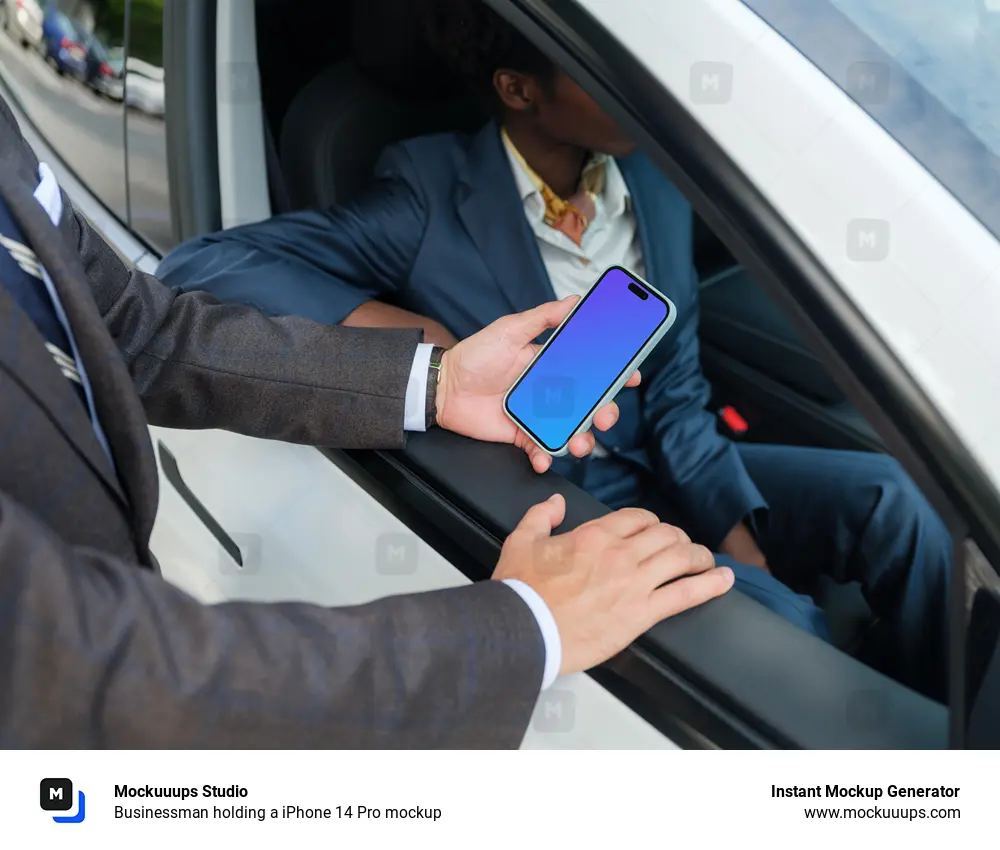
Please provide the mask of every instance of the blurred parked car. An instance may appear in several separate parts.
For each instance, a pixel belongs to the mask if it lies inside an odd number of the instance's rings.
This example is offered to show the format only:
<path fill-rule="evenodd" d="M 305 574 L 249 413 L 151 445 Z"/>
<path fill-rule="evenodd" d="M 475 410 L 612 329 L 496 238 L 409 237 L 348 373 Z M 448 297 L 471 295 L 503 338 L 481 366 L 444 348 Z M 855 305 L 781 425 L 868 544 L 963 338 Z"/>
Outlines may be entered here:
<path fill-rule="evenodd" d="M 124 61 L 119 49 L 115 57 L 96 37 L 92 36 L 86 46 L 87 50 L 86 63 L 86 85 L 99 95 L 117 101 L 123 100 L 124 92 Z"/>
<path fill-rule="evenodd" d="M 19 41 L 23 47 L 40 48 L 42 42 L 44 13 L 37 0 L 0 0 L 0 23 L 5 31 L 15 40 Z"/>
<path fill-rule="evenodd" d="M 51 4 L 45 7 L 43 26 L 43 54 L 47 62 L 61 75 L 69 74 L 82 82 L 87 79 L 87 48 L 88 34 L 68 17 Z"/>
<path fill-rule="evenodd" d="M 125 64 L 127 76 L 125 88 L 125 102 L 128 106 L 155 117 L 162 117 L 165 113 L 165 98 L 164 69 L 153 65 L 137 58 L 129 57 Z"/>

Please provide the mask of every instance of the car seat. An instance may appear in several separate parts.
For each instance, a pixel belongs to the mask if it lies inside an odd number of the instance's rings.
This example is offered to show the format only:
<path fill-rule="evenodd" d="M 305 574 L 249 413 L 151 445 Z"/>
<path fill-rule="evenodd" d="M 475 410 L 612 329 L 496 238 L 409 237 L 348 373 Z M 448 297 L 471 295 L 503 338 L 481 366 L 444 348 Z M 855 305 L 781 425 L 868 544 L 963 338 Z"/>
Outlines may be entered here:
<path fill-rule="evenodd" d="M 296 94 L 282 122 L 279 146 L 282 171 L 293 208 L 323 207 L 350 199 L 368 184 L 378 155 L 387 145 L 413 136 L 446 131 L 474 131 L 486 120 L 482 107 L 443 66 L 423 40 L 420 17 L 422 4 L 413 0 L 366 0 L 354 4 L 351 57 L 322 71 Z"/>

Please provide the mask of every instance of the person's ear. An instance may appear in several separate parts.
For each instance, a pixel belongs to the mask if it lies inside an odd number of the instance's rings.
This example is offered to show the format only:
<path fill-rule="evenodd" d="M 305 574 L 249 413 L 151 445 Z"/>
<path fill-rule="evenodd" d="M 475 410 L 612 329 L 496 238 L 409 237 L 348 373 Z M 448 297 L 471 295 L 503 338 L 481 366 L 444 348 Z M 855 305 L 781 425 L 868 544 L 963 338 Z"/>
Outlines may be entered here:
<path fill-rule="evenodd" d="M 500 69 L 495 72 L 493 79 L 494 88 L 501 101 L 506 108 L 513 111 L 527 111 L 533 107 L 537 98 L 537 87 L 531 78 L 510 70 Z"/>

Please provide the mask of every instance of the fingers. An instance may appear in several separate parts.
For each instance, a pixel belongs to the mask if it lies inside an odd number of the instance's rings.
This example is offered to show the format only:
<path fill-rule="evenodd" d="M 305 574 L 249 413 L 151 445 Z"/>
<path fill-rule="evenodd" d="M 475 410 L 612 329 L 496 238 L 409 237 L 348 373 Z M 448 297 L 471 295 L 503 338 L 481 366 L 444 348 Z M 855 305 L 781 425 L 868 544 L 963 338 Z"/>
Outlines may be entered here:
<path fill-rule="evenodd" d="M 560 494 L 555 494 L 546 501 L 535 505 L 528 509 L 524 516 L 515 529 L 515 531 L 534 538 L 548 537 L 553 529 L 561 523 L 565 516 L 566 504 L 564 498 Z"/>
<path fill-rule="evenodd" d="M 613 400 L 603 407 L 594 415 L 593 422 L 594 427 L 601 431 L 606 431 L 613 427 L 618 421 L 620 414 L 620 409 Z M 639 385 L 641 379 L 640 372 L 634 372 L 625 385 L 625 387 L 634 387 Z"/>
<path fill-rule="evenodd" d="M 535 447 L 530 456 L 533 469 L 536 473 L 541 474 L 545 473 L 551 467 L 552 461 L 552 457 L 543 451 Z"/>
<path fill-rule="evenodd" d="M 514 445 L 521 449 L 526 453 L 533 468 L 538 473 L 544 473 L 551 466 L 552 460 L 551 456 L 539 448 L 537 444 L 522 430 L 518 429 L 515 435 L 514 441 Z"/>
<path fill-rule="evenodd" d="M 552 463 L 552 457 L 537 446 L 532 441 L 528 440 L 525 447 L 534 471 L 540 474 L 546 472 L 550 467 Z"/>
<path fill-rule="evenodd" d="M 572 437 L 568 445 L 569 453 L 578 458 L 584 457 L 593 451 L 596 442 L 592 433 L 588 431 Z"/>
<path fill-rule="evenodd" d="M 631 550 L 641 563 L 674 545 L 690 543 L 690 538 L 683 530 L 668 524 L 658 522 L 643 529 L 632 537 L 629 542 Z"/>
<path fill-rule="evenodd" d="M 557 327 L 573 308 L 579 300 L 579 296 L 571 296 L 559 301 L 548 302 L 525 312 L 511 316 L 505 319 L 509 326 L 505 329 L 517 344 L 526 345 L 546 330 L 552 328 Z"/>
<path fill-rule="evenodd" d="M 648 628 L 665 619 L 702 604 L 727 592 L 732 588 L 734 581 L 734 573 L 727 567 L 714 568 L 693 576 L 685 577 L 655 591 L 650 598 Z"/>
<path fill-rule="evenodd" d="M 656 552 L 640 564 L 642 570 L 648 575 L 650 584 L 654 588 L 684 576 L 700 573 L 715 567 L 714 555 L 705 547 L 689 543 L 679 543 Z"/>
<path fill-rule="evenodd" d="M 620 538 L 628 538 L 660 522 L 653 512 L 638 508 L 624 508 L 593 521 L 597 525 L 601 526 L 605 530 Z"/>
<path fill-rule="evenodd" d="M 614 402 L 610 402 L 596 413 L 593 420 L 594 427 L 601 431 L 606 431 L 615 425 L 619 418 L 620 412 L 618 405 Z"/>
<path fill-rule="evenodd" d="M 529 438 L 523 431 L 519 431 L 514 443 L 527 454 L 534 470 L 538 473 L 544 473 L 549 469 L 552 463 L 552 457 Z M 593 436 L 589 431 L 572 438 L 567 446 L 571 454 L 576 457 L 583 457 L 592 452 L 596 443 Z"/>

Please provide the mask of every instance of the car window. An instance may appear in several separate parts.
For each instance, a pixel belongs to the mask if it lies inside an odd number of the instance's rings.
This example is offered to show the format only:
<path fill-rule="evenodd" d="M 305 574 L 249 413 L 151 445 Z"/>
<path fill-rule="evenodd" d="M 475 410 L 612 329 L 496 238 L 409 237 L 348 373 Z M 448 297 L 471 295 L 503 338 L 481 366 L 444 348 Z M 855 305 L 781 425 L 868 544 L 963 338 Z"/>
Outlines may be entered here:
<path fill-rule="evenodd" d="M 916 2 L 909 0 L 813 0 L 807 3 L 792 3 L 785 0 L 742 0 L 841 87 L 921 163 L 995 235 L 1000 236 L 1000 5 L 990 0 L 971 0 L 961 3 Z"/>
<path fill-rule="evenodd" d="M 18 4 L 18 15 L 6 12 L 16 4 L 2 3 L 6 17 L 0 33 L 0 73 L 8 91 L 53 150 L 77 176 L 122 222 L 128 217 L 124 156 L 124 112 L 121 101 L 121 83 L 113 69 L 105 66 L 100 50 L 107 46 L 122 46 L 124 37 L 125 3 L 108 0 L 72 4 L 66 0 L 43 7 L 32 3 Z"/>
<path fill-rule="evenodd" d="M 130 18 L 129 49 L 125 67 L 125 91 L 131 219 L 132 228 L 151 244 L 159 253 L 165 253 L 176 244 L 172 225 L 167 161 L 164 57 L 163 0 L 132 0 Z"/>

